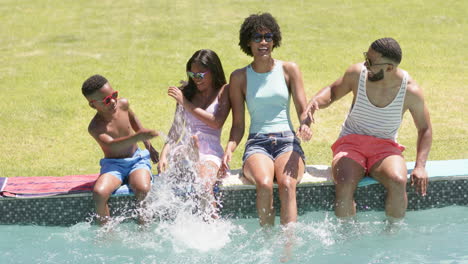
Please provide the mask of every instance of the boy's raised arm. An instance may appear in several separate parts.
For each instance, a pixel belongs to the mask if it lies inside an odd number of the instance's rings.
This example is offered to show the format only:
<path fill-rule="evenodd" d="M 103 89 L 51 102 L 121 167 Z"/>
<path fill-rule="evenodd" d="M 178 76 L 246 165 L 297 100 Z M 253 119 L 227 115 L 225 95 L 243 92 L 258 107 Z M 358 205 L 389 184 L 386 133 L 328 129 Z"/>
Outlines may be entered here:
<path fill-rule="evenodd" d="M 152 137 L 159 136 L 159 133 L 153 130 L 151 130 L 145 129 L 139 120 L 134 113 L 130 108 L 127 103 L 129 118 L 132 128 L 136 133 L 137 134 L 140 132 L 144 134 L 149 132 L 147 131 L 153 131 L 149 134 L 154 134 L 154 136 Z M 144 146 L 145 144 L 145 148 L 149 151 L 151 159 L 153 163 L 157 163 L 159 160 L 159 153 L 154 148 L 149 140 L 153 137 L 146 139 L 142 139 Z"/>

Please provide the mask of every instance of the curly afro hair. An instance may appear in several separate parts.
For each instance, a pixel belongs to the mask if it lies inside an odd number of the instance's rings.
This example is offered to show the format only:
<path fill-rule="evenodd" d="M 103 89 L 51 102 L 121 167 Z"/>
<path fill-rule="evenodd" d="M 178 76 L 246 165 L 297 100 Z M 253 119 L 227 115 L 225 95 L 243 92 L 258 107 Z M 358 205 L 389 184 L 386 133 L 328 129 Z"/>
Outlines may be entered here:
<path fill-rule="evenodd" d="M 253 56 L 252 52 L 249 45 L 253 35 L 258 32 L 264 30 L 269 30 L 273 35 L 273 49 L 281 45 L 281 34 L 280 27 L 273 16 L 269 13 L 264 13 L 260 14 L 253 14 L 246 18 L 243 23 L 240 30 L 239 34 L 240 38 L 239 45 L 244 53 L 245 52 L 248 56 Z"/>

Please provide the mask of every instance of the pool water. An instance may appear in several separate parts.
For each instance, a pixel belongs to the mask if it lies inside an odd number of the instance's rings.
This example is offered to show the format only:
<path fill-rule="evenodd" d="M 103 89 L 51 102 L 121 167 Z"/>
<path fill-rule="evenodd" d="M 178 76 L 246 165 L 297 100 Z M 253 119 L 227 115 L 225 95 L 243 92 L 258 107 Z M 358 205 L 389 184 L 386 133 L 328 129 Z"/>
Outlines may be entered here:
<path fill-rule="evenodd" d="M 408 212 L 404 222 L 388 230 L 384 218 L 384 212 L 359 212 L 355 223 L 339 223 L 331 212 L 311 212 L 300 216 L 297 224 L 284 229 L 277 226 L 267 229 L 260 228 L 257 219 L 220 219 L 208 222 L 197 216 L 179 211 L 177 217 L 152 223 L 146 229 L 141 229 L 133 222 L 120 222 L 116 220 L 107 228 L 101 228 L 91 223 L 80 223 L 71 227 L 53 227 L 6 225 L 0 227 L 0 263 L 280 263 L 285 260 L 289 263 L 468 263 L 468 207 L 453 206 L 443 208 Z"/>

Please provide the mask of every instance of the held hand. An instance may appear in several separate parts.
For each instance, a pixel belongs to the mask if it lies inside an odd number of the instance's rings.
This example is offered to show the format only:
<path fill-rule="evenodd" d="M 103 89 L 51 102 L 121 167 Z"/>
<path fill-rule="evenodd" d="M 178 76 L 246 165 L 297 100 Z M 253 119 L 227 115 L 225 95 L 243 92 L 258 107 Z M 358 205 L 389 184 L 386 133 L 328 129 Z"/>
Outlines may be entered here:
<path fill-rule="evenodd" d="M 159 154 L 157 150 L 150 144 L 148 151 L 149 151 L 150 155 L 150 157 L 153 163 L 155 164 L 159 162 Z"/>
<path fill-rule="evenodd" d="M 173 98 L 175 99 L 178 104 L 183 105 L 183 101 L 184 97 L 182 92 L 179 88 L 174 86 L 170 86 L 168 89 L 168 95 Z"/>
<path fill-rule="evenodd" d="M 319 106 L 317 101 L 313 100 L 311 100 L 308 104 L 306 108 L 307 115 L 308 117 L 311 121 L 311 123 L 315 123 L 313 116 L 315 112 L 315 111 L 319 110 Z"/>
<path fill-rule="evenodd" d="M 312 137 L 312 132 L 309 126 L 305 124 L 301 124 L 297 132 L 296 131 L 296 136 L 297 136 L 303 140 L 305 141 L 309 141 Z"/>
<path fill-rule="evenodd" d="M 416 167 L 412 172 L 410 176 L 411 182 L 411 186 L 414 186 L 416 190 L 420 195 L 425 196 L 426 194 L 428 182 L 428 177 L 425 168 L 420 167 Z"/>
<path fill-rule="evenodd" d="M 222 178 L 226 177 L 229 170 L 229 163 L 231 160 L 232 156 L 232 152 L 227 150 L 223 156 L 221 165 L 218 171 L 218 173 L 217 177 L 221 179 Z"/>

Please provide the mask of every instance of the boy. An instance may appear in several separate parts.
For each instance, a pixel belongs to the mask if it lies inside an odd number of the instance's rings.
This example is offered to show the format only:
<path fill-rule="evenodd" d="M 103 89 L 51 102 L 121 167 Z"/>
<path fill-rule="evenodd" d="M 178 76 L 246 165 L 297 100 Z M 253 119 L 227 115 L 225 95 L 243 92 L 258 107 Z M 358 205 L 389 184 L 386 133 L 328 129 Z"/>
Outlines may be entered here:
<path fill-rule="evenodd" d="M 97 113 L 89 124 L 88 131 L 101 147 L 104 153 L 104 157 L 100 162 L 101 167 L 100 175 L 95 184 L 93 191 L 93 198 L 96 204 L 97 219 L 100 225 L 104 225 L 108 221 L 110 214 L 107 202 L 111 194 L 123 183 L 128 182 L 130 187 L 133 191 L 138 202 L 142 202 L 145 198 L 150 189 L 151 181 L 151 166 L 149 157 L 154 163 L 158 163 L 158 153 L 148 140 L 159 135 L 156 131 L 143 128 L 143 127 L 130 108 L 127 99 L 118 98 L 118 92 L 113 89 L 105 77 L 98 75 L 93 75 L 82 84 L 82 92 L 92 108 L 96 109 Z M 138 140 L 143 142 L 147 150 L 140 150 L 137 145 Z M 140 215 L 139 223 L 143 222 Z"/>

